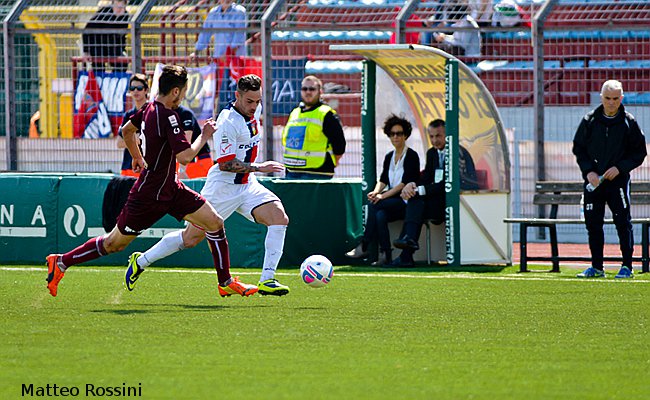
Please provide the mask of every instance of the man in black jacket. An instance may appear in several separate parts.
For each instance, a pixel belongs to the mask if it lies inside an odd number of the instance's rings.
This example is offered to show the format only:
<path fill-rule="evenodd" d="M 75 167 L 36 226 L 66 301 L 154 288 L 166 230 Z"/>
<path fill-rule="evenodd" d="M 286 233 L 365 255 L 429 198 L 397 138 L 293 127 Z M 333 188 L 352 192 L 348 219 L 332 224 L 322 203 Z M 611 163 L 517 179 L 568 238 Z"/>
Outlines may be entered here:
<path fill-rule="evenodd" d="M 632 278 L 633 234 L 631 221 L 629 188 L 631 171 L 641 165 L 647 153 L 644 135 L 633 115 L 627 112 L 621 104 L 623 97 L 622 83 L 615 80 L 608 80 L 603 85 L 601 91 L 602 105 L 584 116 L 578 128 L 573 141 L 573 151 L 585 182 L 584 199 L 584 213 L 593 265 L 576 276 L 580 278 L 597 278 L 605 276 L 603 269 L 604 225 L 605 204 L 609 205 L 618 234 L 623 262 L 616 278 Z"/>
<path fill-rule="evenodd" d="M 402 249 L 402 254 L 387 266 L 396 267 L 409 267 L 414 266 L 413 254 L 419 247 L 418 242 L 421 229 L 425 219 L 429 219 L 438 224 L 444 222 L 445 217 L 444 213 L 445 207 L 444 151 L 446 140 L 445 122 L 439 118 L 429 123 L 427 130 L 432 146 L 426 153 L 426 162 L 425 167 L 418 182 L 408 182 L 401 191 L 401 198 L 407 202 L 406 213 L 401 236 L 392 243 L 396 247 Z M 460 186 L 461 190 L 479 190 L 474 162 L 468 150 L 460 145 L 459 150 L 460 173 L 461 181 Z"/>

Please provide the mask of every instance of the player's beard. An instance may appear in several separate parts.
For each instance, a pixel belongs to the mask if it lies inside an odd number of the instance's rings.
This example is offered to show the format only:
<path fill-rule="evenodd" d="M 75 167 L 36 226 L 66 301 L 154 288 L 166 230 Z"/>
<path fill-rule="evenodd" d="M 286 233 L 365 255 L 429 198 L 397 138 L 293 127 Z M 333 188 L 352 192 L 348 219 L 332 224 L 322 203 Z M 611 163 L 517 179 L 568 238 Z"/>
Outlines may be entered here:
<path fill-rule="evenodd" d="M 303 99 L 303 103 L 308 107 L 310 108 L 315 106 L 321 100 L 317 97 L 314 97 L 308 102 Z"/>

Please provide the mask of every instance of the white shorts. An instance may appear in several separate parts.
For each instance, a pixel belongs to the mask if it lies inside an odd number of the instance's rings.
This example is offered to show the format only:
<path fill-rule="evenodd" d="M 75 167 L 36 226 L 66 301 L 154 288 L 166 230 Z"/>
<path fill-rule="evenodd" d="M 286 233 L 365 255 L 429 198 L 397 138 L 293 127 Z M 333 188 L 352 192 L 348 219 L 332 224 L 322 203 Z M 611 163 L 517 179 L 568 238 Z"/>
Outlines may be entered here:
<path fill-rule="evenodd" d="M 245 184 L 235 184 L 217 181 L 209 181 L 208 179 L 201 193 L 225 221 L 232 213 L 236 211 L 251 221 L 256 222 L 252 214 L 253 210 L 258 207 L 267 203 L 280 200 L 274 193 L 255 180 Z"/>

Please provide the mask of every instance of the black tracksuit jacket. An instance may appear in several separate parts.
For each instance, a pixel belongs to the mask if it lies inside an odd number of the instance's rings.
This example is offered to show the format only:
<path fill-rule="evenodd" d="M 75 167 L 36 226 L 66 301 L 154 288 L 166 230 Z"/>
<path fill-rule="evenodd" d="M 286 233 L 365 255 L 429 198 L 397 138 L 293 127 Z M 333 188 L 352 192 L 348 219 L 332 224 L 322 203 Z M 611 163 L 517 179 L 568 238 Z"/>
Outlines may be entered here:
<path fill-rule="evenodd" d="M 617 116 L 613 118 L 605 117 L 602 104 L 594 110 L 584 116 L 578 128 L 573 141 L 573 150 L 585 181 L 588 173 L 592 171 L 601 176 L 611 167 L 616 166 L 621 174 L 621 179 L 626 181 L 629 176 L 630 171 L 641 165 L 647 154 L 645 137 L 633 115 L 626 112 L 624 106 L 620 106 Z"/>

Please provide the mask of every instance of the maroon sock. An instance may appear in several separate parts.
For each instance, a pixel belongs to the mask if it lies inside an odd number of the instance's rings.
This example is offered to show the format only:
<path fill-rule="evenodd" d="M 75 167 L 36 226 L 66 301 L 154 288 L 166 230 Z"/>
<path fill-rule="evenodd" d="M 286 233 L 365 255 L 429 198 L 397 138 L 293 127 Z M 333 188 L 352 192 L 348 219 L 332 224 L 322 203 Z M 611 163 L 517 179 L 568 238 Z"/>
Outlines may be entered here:
<path fill-rule="evenodd" d="M 223 227 L 221 230 L 214 232 L 206 232 L 205 234 L 209 247 L 211 251 L 214 264 L 218 277 L 219 284 L 224 285 L 231 277 L 229 269 L 230 269 L 229 252 L 228 242 Z"/>
<path fill-rule="evenodd" d="M 82 245 L 62 255 L 61 260 L 65 268 L 78 264 L 98 258 L 107 254 L 107 253 L 103 246 L 104 236 L 101 236 L 90 239 Z"/>

